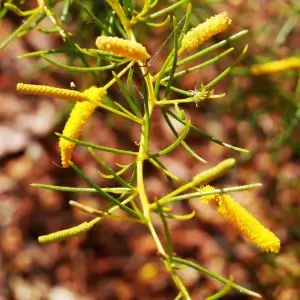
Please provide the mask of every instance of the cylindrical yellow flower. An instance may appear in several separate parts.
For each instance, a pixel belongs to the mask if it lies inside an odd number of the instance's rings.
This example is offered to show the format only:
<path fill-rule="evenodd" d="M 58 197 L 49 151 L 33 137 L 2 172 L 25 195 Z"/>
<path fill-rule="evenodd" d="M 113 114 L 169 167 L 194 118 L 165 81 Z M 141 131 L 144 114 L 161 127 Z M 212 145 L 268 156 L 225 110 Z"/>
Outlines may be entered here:
<path fill-rule="evenodd" d="M 183 38 L 180 52 L 186 49 L 187 50 L 193 50 L 205 41 L 218 34 L 228 29 L 228 28 L 233 21 L 228 17 L 227 12 L 223 12 L 223 13 L 213 16 L 189 31 Z"/>
<path fill-rule="evenodd" d="M 72 110 L 69 118 L 65 126 L 62 134 L 67 137 L 75 138 L 75 139 L 79 137 L 82 131 L 84 125 L 94 111 L 98 104 L 106 93 L 106 90 L 102 88 L 92 87 L 82 92 L 90 101 L 77 102 Z M 64 168 L 68 168 L 75 145 L 76 144 L 61 137 L 59 141 L 59 149 L 60 147 L 62 165 Z"/>
<path fill-rule="evenodd" d="M 250 72 L 255 75 L 263 75 L 278 72 L 295 69 L 300 69 L 300 57 L 292 57 L 284 59 L 261 64 L 257 64 L 250 67 Z"/>
<path fill-rule="evenodd" d="M 103 36 L 99 36 L 96 40 L 96 46 L 101 50 L 129 58 L 132 60 L 137 61 L 137 60 L 146 61 L 150 56 L 147 51 L 145 47 L 141 45 L 141 44 L 134 41 L 126 40 L 121 38 L 115 37 Z"/>
<path fill-rule="evenodd" d="M 50 97 L 58 98 L 75 101 L 83 101 L 87 100 L 87 96 L 80 92 L 72 90 L 53 87 L 49 86 L 41 85 L 28 84 L 18 83 L 17 86 L 17 91 L 22 92 L 27 94 L 38 95 L 42 95 Z"/>
<path fill-rule="evenodd" d="M 246 237 L 255 244 L 263 250 L 267 252 L 271 252 L 278 253 L 280 248 L 280 241 L 273 232 L 266 228 L 257 220 L 243 207 L 239 204 L 234 201 L 229 195 L 223 194 L 216 194 L 200 197 L 202 198 L 202 202 L 206 204 L 209 203 L 216 207 L 218 213 L 220 214 Z M 206 186 L 201 189 L 201 191 L 207 191 L 215 189 L 210 186 Z"/>

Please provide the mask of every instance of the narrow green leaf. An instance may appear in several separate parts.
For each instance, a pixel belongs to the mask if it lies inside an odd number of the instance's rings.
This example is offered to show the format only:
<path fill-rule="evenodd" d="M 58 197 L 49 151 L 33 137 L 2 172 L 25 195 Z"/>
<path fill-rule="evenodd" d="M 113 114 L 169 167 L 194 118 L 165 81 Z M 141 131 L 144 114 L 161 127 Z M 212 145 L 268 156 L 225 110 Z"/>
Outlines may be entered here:
<path fill-rule="evenodd" d="M 192 125 L 191 126 L 190 128 L 195 132 L 206 139 L 210 140 L 213 142 L 230 149 L 234 150 L 238 152 L 246 153 L 250 153 L 250 151 L 249 150 L 233 146 L 211 136 L 205 133 L 196 127 Z M 178 117 L 171 111 L 170 110 L 165 108 L 166 112 L 178 121 L 183 124 L 186 124 L 186 122 L 182 120 Z"/>
<path fill-rule="evenodd" d="M 135 162 L 133 162 L 129 164 L 122 167 L 122 169 L 117 172 L 115 173 L 120 176 L 121 175 L 123 174 L 128 170 L 134 165 L 135 165 Z M 113 177 L 112 175 L 108 175 L 98 172 L 100 173 L 102 177 L 110 179 L 114 178 Z"/>
<path fill-rule="evenodd" d="M 124 11 L 128 19 L 131 19 L 134 13 L 134 9 L 133 2 L 132 0 L 122 0 L 123 4 Z"/>
<path fill-rule="evenodd" d="M 7 3 L 4 3 L 4 8 L 8 9 L 15 13 L 17 15 L 22 17 L 27 16 L 34 15 L 39 13 L 42 12 L 42 8 L 40 7 L 38 7 L 34 9 L 26 11 L 23 11 L 16 6 L 8 2 L 9 3 L 5 2 Z"/>
<path fill-rule="evenodd" d="M 148 96 L 148 91 L 146 86 L 144 82 L 143 83 L 142 87 L 143 89 L 144 110 L 144 133 L 143 131 L 144 138 L 143 136 L 144 142 L 143 144 L 144 148 L 144 153 L 147 153 L 149 148 L 150 130 L 150 120 Z"/>
<path fill-rule="evenodd" d="M 35 25 L 39 23 L 45 16 L 46 15 L 42 12 L 39 13 L 35 14 L 34 14 L 28 17 L 23 23 L 23 24 L 18 27 L 14 32 L 1 42 L 0 46 L 0 50 L 1 50 L 15 38 L 19 38 L 24 35 L 29 31 L 32 29 L 30 27 Z"/>
<path fill-rule="evenodd" d="M 150 0 L 150 7 L 152 8 L 156 6 L 159 0 Z"/>
<path fill-rule="evenodd" d="M 71 4 L 71 0 L 65 0 L 64 3 L 64 5 L 61 13 L 60 20 L 63 24 L 66 21 L 67 17 L 68 13 L 69 15 L 69 11 Z"/>
<path fill-rule="evenodd" d="M 114 105 L 120 109 L 120 111 L 122 111 L 126 114 L 131 118 L 136 119 L 137 117 L 128 110 L 125 108 L 119 103 L 115 101 L 114 102 L 113 101 Z M 140 120 L 141 122 L 141 119 Z"/>
<path fill-rule="evenodd" d="M 189 91 L 183 90 L 179 88 L 172 86 L 170 88 L 171 92 L 172 91 L 185 96 L 192 97 L 194 96 L 193 93 L 192 93 Z M 160 82 L 161 85 L 166 87 L 167 85 L 167 83 L 163 81 Z"/>
<path fill-rule="evenodd" d="M 230 276 L 229 281 L 222 289 L 213 295 L 212 295 L 205 299 L 208 300 L 216 300 L 222 298 L 230 292 L 232 288 L 233 278 L 234 277 Z"/>
<path fill-rule="evenodd" d="M 112 53 L 103 51 L 98 49 L 87 48 L 83 48 L 78 45 L 79 44 L 74 43 L 76 49 L 83 54 L 88 56 L 99 57 L 99 56 L 110 62 L 116 62 L 117 67 L 118 66 L 124 64 L 128 62 L 128 60 L 121 57 Z"/>
<path fill-rule="evenodd" d="M 134 104 L 139 112 L 140 116 L 138 115 L 136 115 L 140 117 L 142 116 L 141 111 L 141 107 L 140 102 L 138 98 L 136 93 L 137 89 L 137 88 L 133 79 L 134 71 L 134 70 L 135 69 L 131 68 L 128 73 L 127 82 L 127 83 L 129 87 L 129 94 L 131 98 L 134 103 Z"/>
<path fill-rule="evenodd" d="M 195 216 L 196 212 L 194 211 L 191 212 L 191 213 L 184 215 L 178 215 L 164 212 L 164 216 L 167 218 L 169 218 L 175 220 L 182 221 L 186 221 L 191 219 Z"/>
<path fill-rule="evenodd" d="M 96 67 L 76 67 L 63 64 L 48 58 L 48 57 L 44 55 L 40 56 L 50 64 L 67 70 L 69 71 L 86 72 L 102 71 L 111 69 L 115 67 L 115 65 L 114 63 L 106 66 Z"/>
<path fill-rule="evenodd" d="M 174 44 L 173 51 L 174 49 L 174 54 L 172 62 L 172 66 L 168 76 L 169 78 L 165 92 L 165 97 L 167 100 L 167 97 L 170 91 L 171 84 L 173 81 L 174 76 L 176 69 L 178 54 L 179 47 L 178 46 L 178 25 L 177 27 L 175 16 L 173 20 L 173 24 L 174 32 L 173 30 L 174 42 L 173 46 Z"/>
<path fill-rule="evenodd" d="M 162 156 L 168 154 L 174 150 L 180 145 L 187 135 L 188 134 L 191 123 L 189 120 L 188 120 L 184 129 L 180 134 L 181 135 L 178 135 L 176 140 L 169 146 L 155 154 L 152 155 L 156 157 L 158 156 Z"/>
<path fill-rule="evenodd" d="M 121 110 L 114 109 L 113 107 L 103 104 L 105 103 L 100 103 L 99 106 L 100 107 L 113 113 L 128 119 L 137 123 L 140 124 L 142 123 L 142 120 L 135 116 L 131 114 L 130 115 L 120 111 Z M 115 105 L 115 102 L 114 103 Z"/>
<path fill-rule="evenodd" d="M 0 19 L 3 19 L 7 13 L 8 11 L 8 9 L 4 7 L 0 9 Z M 6 3 L 10 3 L 14 0 L 6 0 Z"/>
<path fill-rule="evenodd" d="M 222 47 L 222 46 L 229 45 L 234 41 L 242 37 L 248 33 L 248 30 L 244 30 L 232 36 L 227 39 L 222 41 L 194 54 L 187 57 L 183 59 L 178 62 L 177 67 L 179 67 L 183 65 L 201 57 L 205 55 L 210 53 L 215 50 Z M 169 71 L 170 67 L 169 69 L 168 67 L 166 71 Z"/>
<path fill-rule="evenodd" d="M 108 33 L 106 26 L 91 12 L 89 10 L 80 0 L 75 0 L 75 1 L 80 8 L 90 17 L 92 21 L 96 23 L 100 28 L 103 31 L 108 35 L 109 35 L 109 31 Z"/>
<path fill-rule="evenodd" d="M 160 216 L 162 221 L 163 227 L 165 233 L 167 245 L 167 254 L 168 254 L 166 259 L 167 259 L 169 264 L 171 265 L 172 264 L 173 250 L 173 246 L 170 232 L 168 226 L 167 222 L 164 215 L 165 214 L 162 209 L 161 206 L 158 205 L 157 207 L 157 211 Z"/>
<path fill-rule="evenodd" d="M 200 173 L 193 177 L 192 181 L 185 183 L 178 188 L 169 193 L 161 198 L 155 203 L 151 204 L 150 207 L 151 209 L 155 209 L 157 204 L 162 205 L 166 203 L 168 203 L 168 199 L 169 199 L 183 193 L 188 190 L 194 188 L 203 184 L 206 184 L 215 179 L 219 177 L 225 173 L 236 164 L 236 160 L 232 158 L 229 159 L 226 159 L 221 162 L 215 166 L 211 168 Z"/>
<path fill-rule="evenodd" d="M 118 205 L 121 209 L 130 214 L 136 217 L 138 217 L 138 215 L 135 211 L 124 205 L 109 194 L 107 193 L 101 188 L 97 185 L 87 176 L 72 162 L 71 161 L 70 165 L 77 174 L 88 184 L 92 187 L 97 190 L 97 191 L 101 196 L 105 198 L 110 202 L 115 205 Z"/>
<path fill-rule="evenodd" d="M 169 182 L 172 183 L 172 180 L 179 181 L 180 181 L 180 178 L 173 174 L 159 161 L 157 157 L 150 157 L 149 159 L 150 163 L 151 163 L 160 170 L 166 175 Z"/>
<path fill-rule="evenodd" d="M 170 12 L 171 12 L 180 7 L 184 4 L 190 0 L 181 0 L 177 2 L 157 12 L 150 15 L 149 18 L 154 19 Z"/>
<path fill-rule="evenodd" d="M 59 133 L 54 133 L 58 136 L 75 143 L 75 144 L 80 145 L 85 147 L 103 151 L 108 152 L 122 154 L 126 155 L 135 156 L 139 153 L 136 152 L 118 149 L 107 147 L 102 146 L 86 142 L 76 139 L 65 136 Z"/>
<path fill-rule="evenodd" d="M 211 59 L 206 61 L 205 62 L 192 67 L 186 69 L 178 72 L 174 74 L 173 78 L 177 78 L 197 70 L 201 69 L 218 61 L 229 54 L 230 53 L 235 49 L 233 48 L 229 48 L 231 49 L 228 49 L 219 55 L 218 55 Z M 170 81 L 170 76 L 168 76 L 162 79 L 162 81 L 164 81 L 168 80 L 169 83 Z"/>
<path fill-rule="evenodd" d="M 181 45 L 182 40 L 187 31 L 189 27 L 190 21 L 192 10 L 192 4 L 190 3 L 188 3 L 186 12 L 185 17 L 184 15 L 185 21 L 183 27 L 180 34 L 179 41 L 179 45 Z"/>
<path fill-rule="evenodd" d="M 122 82 L 118 77 L 116 73 L 114 72 L 112 72 L 117 84 L 120 89 L 122 94 L 127 102 L 129 106 L 135 115 L 140 118 L 142 117 L 141 113 L 136 106 L 127 90 L 126 89 L 125 85 Z"/>
<path fill-rule="evenodd" d="M 155 84 L 154 90 L 154 94 L 156 99 L 159 99 L 159 89 L 161 82 L 162 79 L 166 71 L 169 64 L 172 60 L 175 53 L 174 48 L 170 53 L 166 60 L 165 61 L 159 72 L 156 74 L 154 78 L 156 79 Z M 149 63 L 150 65 L 151 63 L 151 59 Z"/>
<path fill-rule="evenodd" d="M 40 28 L 39 26 L 38 31 L 44 34 L 50 34 L 48 35 L 52 34 L 59 33 L 61 29 L 57 27 L 56 28 L 48 29 Z"/>
<path fill-rule="evenodd" d="M 75 51 L 66 47 L 62 47 L 57 49 L 52 49 L 36 51 L 23 54 L 18 56 L 18 58 L 22 59 L 23 58 L 27 58 L 40 56 L 47 55 L 63 53 L 68 53 L 66 54 L 73 53 L 77 53 L 77 51 Z"/>
<path fill-rule="evenodd" d="M 110 166 L 106 164 L 98 154 L 90 148 L 88 148 L 88 149 L 90 153 L 103 168 L 112 175 L 115 180 L 124 187 L 131 188 L 132 190 L 132 186 L 123 180 Z"/>
<path fill-rule="evenodd" d="M 240 292 L 254 297 L 261 298 L 261 296 L 257 293 L 243 287 L 234 283 L 229 280 L 214 273 L 206 269 L 195 263 L 191 262 L 187 260 L 176 257 L 173 256 L 173 261 L 184 265 L 192 268 L 211 277 L 225 284 L 231 284 L 232 287 Z"/>
<path fill-rule="evenodd" d="M 188 200 L 193 198 L 197 198 L 209 195 L 222 194 L 233 192 L 249 190 L 261 187 L 263 185 L 260 183 L 253 183 L 255 184 L 250 184 L 241 186 L 229 187 L 227 188 L 215 189 L 208 191 L 202 191 L 184 194 L 184 195 L 175 196 L 168 199 L 164 204 L 169 203 L 180 201 Z M 196 189 L 199 190 L 201 189 Z"/>
<path fill-rule="evenodd" d="M 78 193 L 98 193 L 98 191 L 94 188 L 80 188 L 74 187 L 60 186 L 44 184 L 33 183 L 31 186 L 39 188 L 44 189 L 55 191 L 73 192 Z M 111 187 L 109 188 L 102 188 L 103 191 L 108 193 L 119 194 L 131 192 L 131 188 Z"/>
<path fill-rule="evenodd" d="M 242 52 L 234 63 L 220 74 L 213 80 L 208 84 L 206 85 L 205 86 L 206 89 L 209 89 L 219 82 L 222 79 L 230 72 L 232 68 L 238 64 L 244 56 L 248 48 L 248 45 L 246 45 L 243 50 Z"/>
<path fill-rule="evenodd" d="M 175 300 L 181 300 L 182 299 L 182 295 L 180 291 L 178 294 L 174 299 Z"/>
<path fill-rule="evenodd" d="M 165 20 L 159 23 L 147 22 L 146 23 L 147 26 L 152 27 L 159 28 L 164 26 L 168 24 L 171 18 L 170 19 L 170 15 L 168 15 Z"/>
<path fill-rule="evenodd" d="M 198 160 L 203 163 L 206 163 L 206 160 L 205 160 L 199 156 L 187 145 L 185 141 L 182 140 L 180 143 L 188 153 Z M 167 114 L 167 110 L 164 108 L 162 110 L 163 116 L 167 123 L 169 127 L 175 136 L 178 138 L 178 136 L 179 136 L 172 123 Z M 183 123 L 182 121 L 182 124 L 186 124 L 188 123 Z M 191 124 L 189 128 L 192 126 Z M 188 122 L 187 120 L 186 122 Z"/>

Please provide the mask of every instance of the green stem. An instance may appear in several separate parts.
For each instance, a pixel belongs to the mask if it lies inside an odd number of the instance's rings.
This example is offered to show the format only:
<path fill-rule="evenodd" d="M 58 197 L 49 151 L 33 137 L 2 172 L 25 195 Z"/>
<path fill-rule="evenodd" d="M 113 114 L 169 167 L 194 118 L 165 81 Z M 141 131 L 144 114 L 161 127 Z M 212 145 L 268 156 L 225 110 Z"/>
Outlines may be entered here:
<path fill-rule="evenodd" d="M 261 298 L 261 297 L 262 296 L 257 293 L 247 289 L 239 285 L 234 283 L 229 280 L 222 277 L 198 265 L 192 262 L 177 257 L 173 257 L 173 261 L 187 266 L 199 271 L 210 276 L 211 277 L 225 284 L 230 284 L 231 287 L 236 289 L 241 292 L 254 297 Z"/>
<path fill-rule="evenodd" d="M 174 282 L 177 287 L 185 300 L 189 300 L 191 299 L 188 292 L 185 287 L 178 275 L 175 271 L 172 265 L 168 259 L 167 258 L 167 254 L 164 249 L 156 232 L 153 226 L 152 222 L 148 222 L 148 228 L 153 238 L 157 248 L 158 252 L 163 259 L 164 265 L 171 275 Z"/>
<path fill-rule="evenodd" d="M 10 35 L 0 44 L 0 50 L 1 50 L 9 43 L 15 38 L 19 38 L 26 33 L 26 31 L 30 26 L 33 22 L 36 22 L 44 17 L 44 15 L 41 10 L 40 12 L 30 15 L 26 21 L 24 21 L 22 25 L 21 25 Z"/>
<path fill-rule="evenodd" d="M 144 179 L 144 174 L 143 169 L 144 165 L 144 161 L 149 158 L 150 119 L 156 102 L 153 85 L 152 77 L 145 66 L 144 66 L 143 62 L 139 61 L 138 64 L 140 68 L 141 72 L 146 84 L 147 92 L 147 99 L 144 99 L 145 103 L 145 111 L 142 124 L 141 125 L 141 132 L 139 148 L 139 153 L 137 159 L 137 190 L 139 195 L 144 217 L 146 218 L 146 223 L 149 230 L 156 245 L 159 254 L 164 258 L 168 257 L 156 232 L 151 219 L 150 212 L 150 204 L 145 190 Z M 179 277 L 173 269 L 172 266 L 168 260 L 164 259 L 164 264 L 169 273 L 171 274 L 173 281 L 183 296 L 187 300 L 191 299 L 187 290 Z M 131 39 L 135 41 L 135 37 L 131 31 L 129 33 Z"/>
<path fill-rule="evenodd" d="M 116 82 L 116 76 L 117 78 L 121 78 L 121 76 L 125 74 L 135 63 L 135 61 L 131 61 L 123 70 L 116 75 L 114 77 L 111 81 L 106 84 L 103 88 L 107 89 L 111 86 Z"/>

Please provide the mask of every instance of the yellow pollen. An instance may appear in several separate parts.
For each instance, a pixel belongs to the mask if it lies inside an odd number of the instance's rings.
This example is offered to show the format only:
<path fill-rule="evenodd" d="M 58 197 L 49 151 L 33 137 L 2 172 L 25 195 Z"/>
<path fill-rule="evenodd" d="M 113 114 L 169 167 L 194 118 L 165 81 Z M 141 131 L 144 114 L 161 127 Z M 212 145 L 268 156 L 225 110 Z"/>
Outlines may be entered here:
<path fill-rule="evenodd" d="M 139 61 L 137 60 L 146 61 L 150 56 L 145 47 L 141 45 L 141 44 L 134 41 L 127 40 L 120 38 L 116 37 L 100 36 L 96 39 L 96 46 L 101 50 L 129 58 L 134 61 Z"/>
<path fill-rule="evenodd" d="M 180 51 L 181 52 L 184 50 L 192 50 L 196 48 L 200 45 L 205 41 L 222 32 L 228 29 L 228 28 L 233 21 L 228 17 L 227 12 L 223 12 L 208 19 L 204 22 L 200 24 L 196 27 L 187 32 L 182 41 L 182 45 Z"/>
<path fill-rule="evenodd" d="M 217 212 L 221 215 L 237 229 L 247 238 L 263 250 L 267 252 L 271 252 L 278 253 L 280 248 L 280 240 L 275 235 L 275 234 L 265 227 L 257 220 L 243 207 L 232 199 L 229 195 L 225 194 L 214 194 L 214 195 L 201 196 L 203 204 L 207 204 L 209 203 L 216 207 Z M 210 186 L 206 186 L 202 188 L 201 187 L 201 191 L 207 191 L 215 189 Z"/>
<path fill-rule="evenodd" d="M 17 91 L 22 92 L 28 94 L 37 95 L 41 95 L 56 98 L 75 101 L 83 101 L 87 100 L 87 98 L 83 93 L 76 91 L 72 90 L 53 87 L 49 86 L 28 84 L 18 83 L 17 86 Z"/>
<path fill-rule="evenodd" d="M 300 69 L 300 58 L 296 57 L 291 57 L 284 59 L 270 62 L 262 64 L 257 64 L 250 67 L 250 72 L 255 75 L 263 75 L 278 72 L 295 69 Z"/>
<path fill-rule="evenodd" d="M 70 116 L 65 126 L 62 134 L 67 137 L 70 137 L 75 139 L 79 137 L 83 129 L 84 124 L 86 123 L 106 93 L 106 90 L 102 88 L 92 87 L 82 92 L 90 101 L 77 102 L 71 111 Z M 62 166 L 65 168 L 69 167 L 75 143 L 67 140 L 61 137 L 59 140 L 59 149 L 60 147 Z"/>

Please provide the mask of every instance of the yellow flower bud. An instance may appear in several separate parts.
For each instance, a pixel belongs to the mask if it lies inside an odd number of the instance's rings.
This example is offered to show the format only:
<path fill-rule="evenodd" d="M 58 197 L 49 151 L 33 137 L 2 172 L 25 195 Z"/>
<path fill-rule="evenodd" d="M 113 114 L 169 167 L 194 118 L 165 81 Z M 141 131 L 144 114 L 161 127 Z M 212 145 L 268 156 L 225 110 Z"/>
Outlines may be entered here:
<path fill-rule="evenodd" d="M 88 231 L 91 227 L 89 223 L 85 222 L 77 226 L 67 229 L 55 232 L 47 235 L 39 236 L 38 239 L 39 243 L 42 244 L 54 242 L 64 240 L 71 237 L 77 236 Z"/>
<path fill-rule="evenodd" d="M 233 21 L 228 17 L 227 12 L 223 12 L 223 13 L 213 16 L 189 31 L 183 38 L 182 42 L 181 51 L 186 50 L 192 50 L 199 46 L 205 41 L 218 34 L 228 29 L 228 28 Z"/>
<path fill-rule="evenodd" d="M 218 213 L 221 215 L 237 229 L 247 238 L 263 250 L 267 252 L 271 252 L 278 253 L 280 248 L 280 241 L 273 232 L 266 228 L 257 220 L 243 207 L 232 199 L 229 195 L 223 194 L 215 194 L 213 195 L 202 196 L 202 202 L 206 204 L 210 203 L 216 208 Z M 201 187 L 201 191 L 207 191 L 215 189 L 210 186 L 206 186 L 202 188 Z"/>
<path fill-rule="evenodd" d="M 146 61 L 150 56 L 147 52 L 146 48 L 139 43 L 132 41 L 116 37 L 100 36 L 96 39 L 96 46 L 101 50 L 129 58 L 132 60 L 137 61 L 137 60 Z"/>
<path fill-rule="evenodd" d="M 262 64 L 257 64 L 250 67 L 250 72 L 255 75 L 263 75 L 277 72 L 289 70 L 294 69 L 300 69 L 300 58 L 296 57 L 292 57 L 281 60 L 274 61 Z"/>
<path fill-rule="evenodd" d="M 89 118 L 96 108 L 101 101 L 106 92 L 103 88 L 92 87 L 82 92 L 90 101 L 77 102 L 72 110 L 69 118 L 66 124 L 62 134 L 67 137 L 75 138 L 75 139 L 79 137 L 83 129 L 84 124 L 88 121 Z M 62 165 L 64 168 L 68 168 L 75 145 L 76 144 L 61 137 L 59 141 L 59 149 L 60 147 Z"/>

